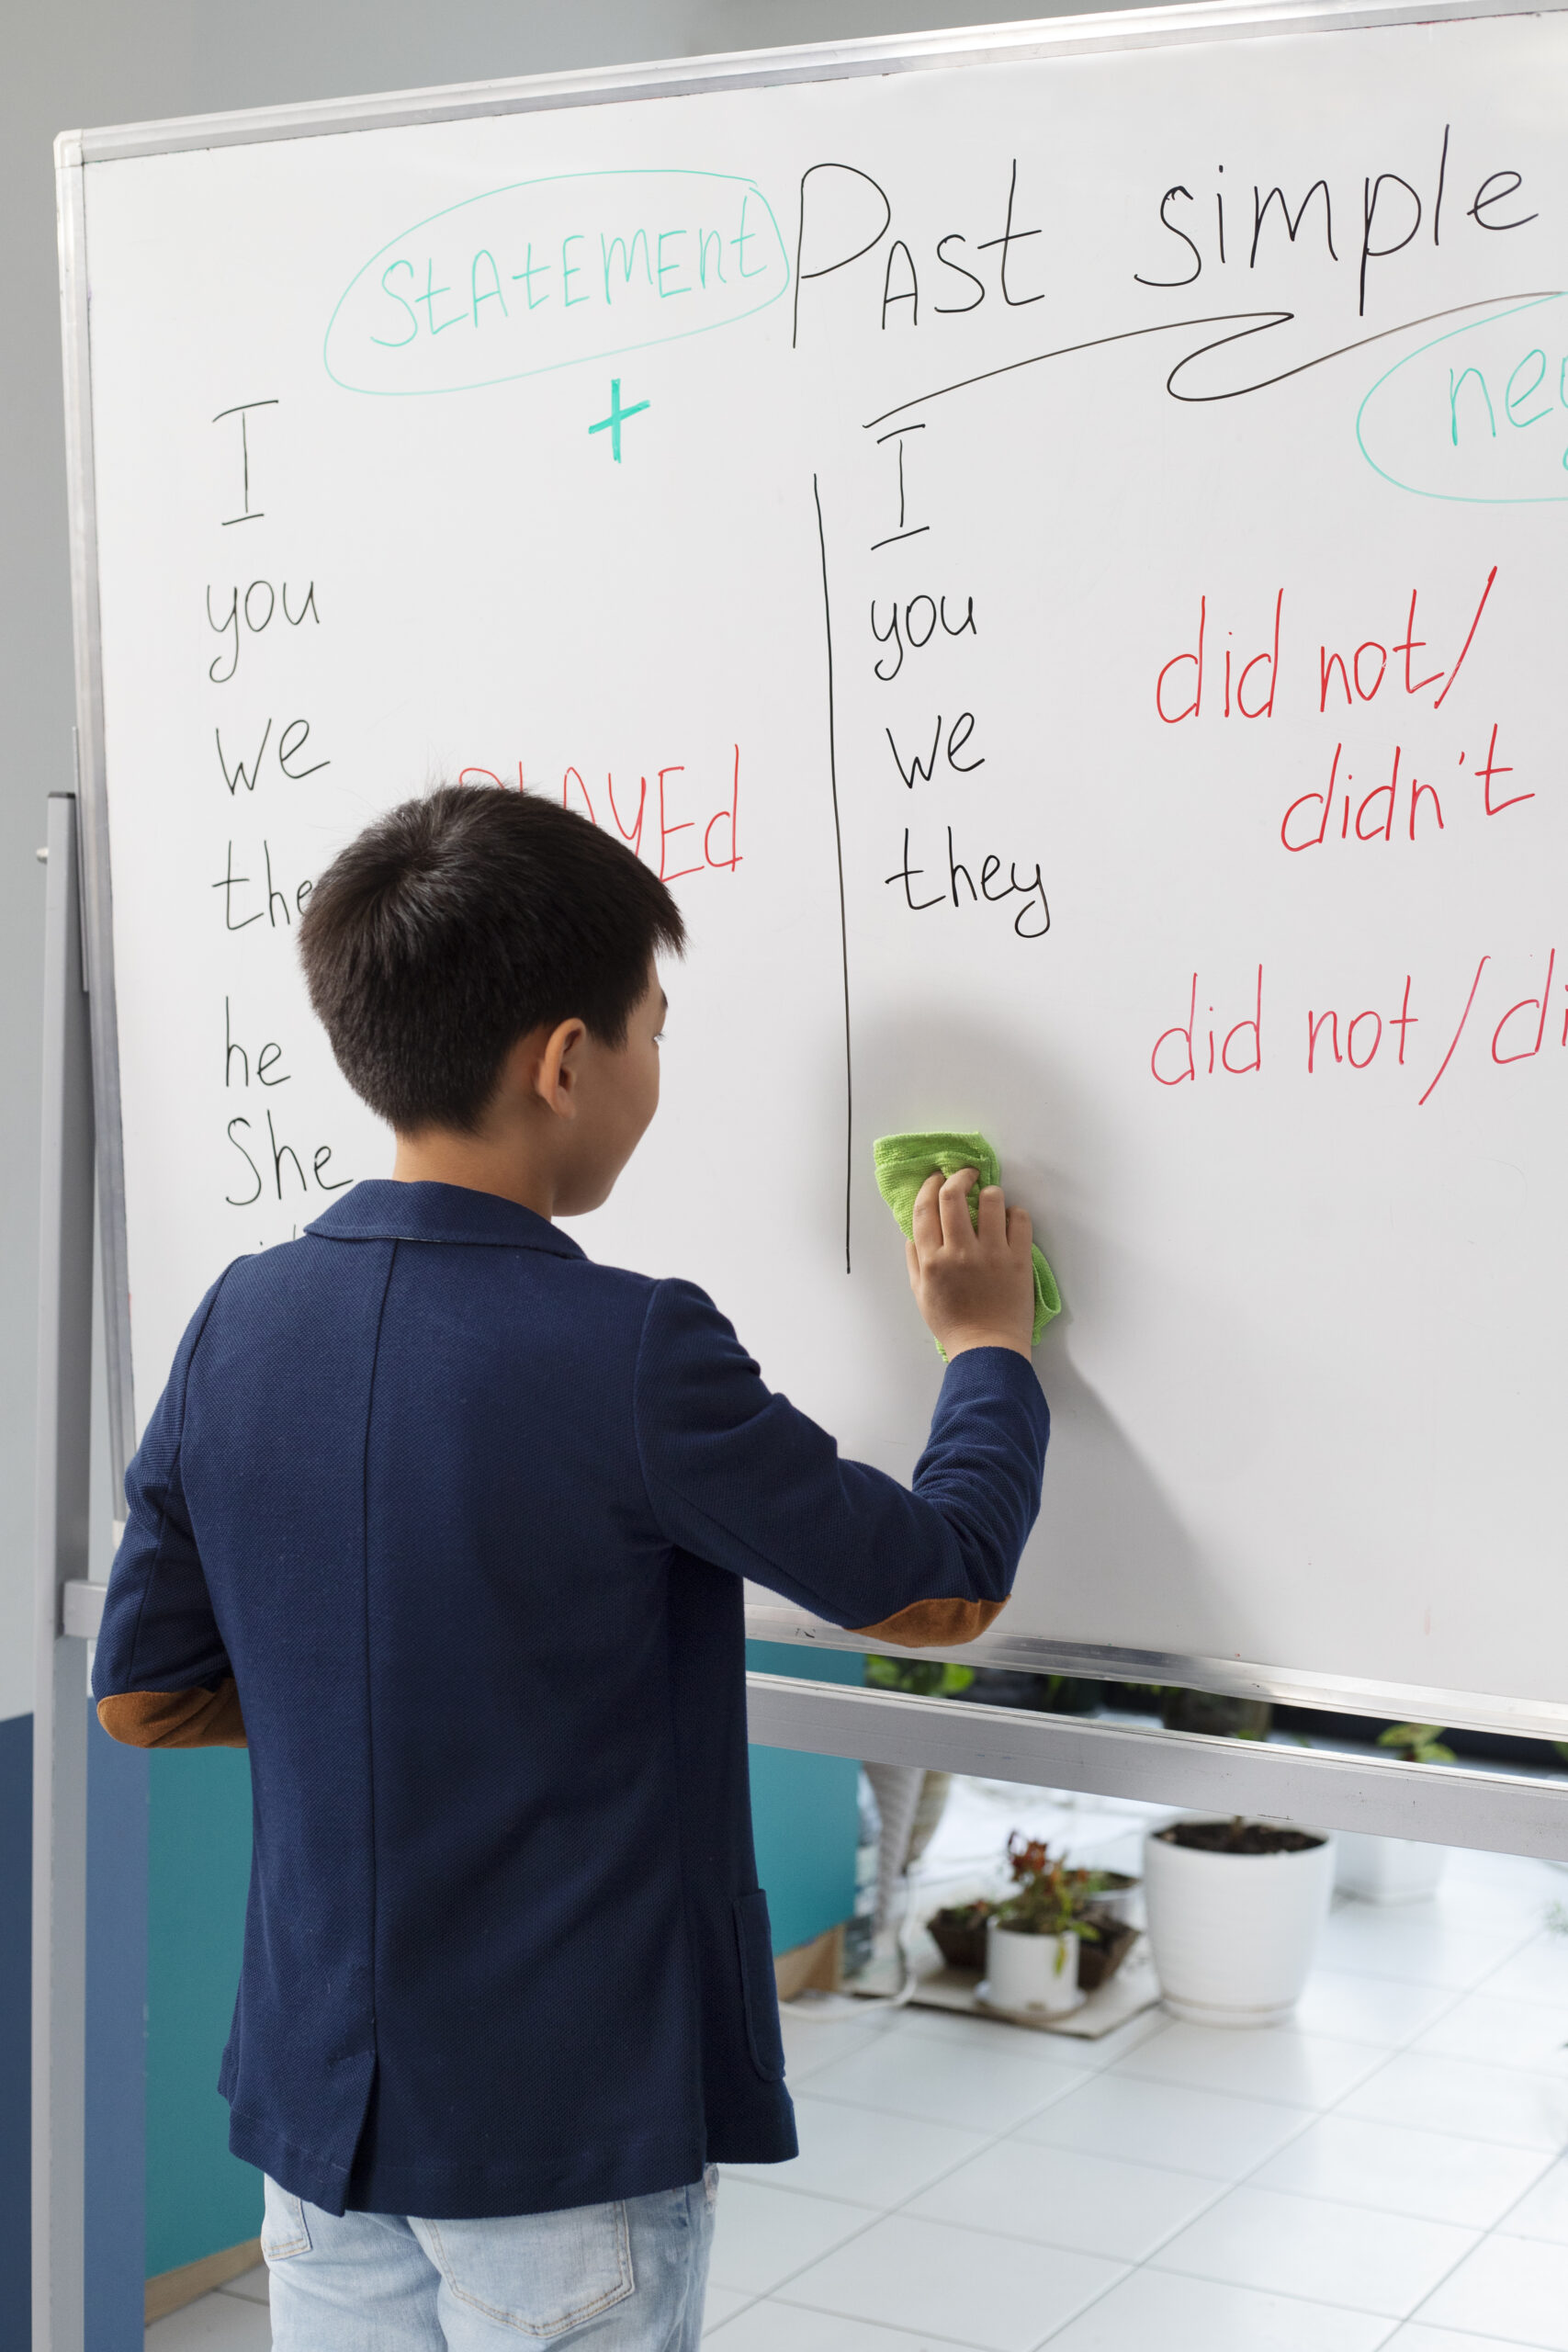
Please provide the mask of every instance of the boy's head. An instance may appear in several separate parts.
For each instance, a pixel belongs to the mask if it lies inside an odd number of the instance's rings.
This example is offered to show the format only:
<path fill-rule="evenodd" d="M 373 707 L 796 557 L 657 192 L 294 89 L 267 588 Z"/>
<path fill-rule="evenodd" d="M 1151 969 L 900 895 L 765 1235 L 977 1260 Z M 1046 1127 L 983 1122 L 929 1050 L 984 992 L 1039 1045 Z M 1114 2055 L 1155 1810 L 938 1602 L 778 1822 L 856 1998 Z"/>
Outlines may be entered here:
<path fill-rule="evenodd" d="M 544 1050 L 570 1031 L 555 1058 L 622 1057 L 637 1045 L 632 1018 L 660 1001 L 652 959 L 660 948 L 679 953 L 685 938 L 681 914 L 666 887 L 629 850 L 580 817 L 537 797 L 492 786 L 447 786 L 398 807 L 371 825 L 338 855 L 317 884 L 299 923 L 299 949 L 311 1001 L 349 1084 L 400 1136 L 481 1136 L 525 1065 L 518 1050 L 530 1039 Z"/>

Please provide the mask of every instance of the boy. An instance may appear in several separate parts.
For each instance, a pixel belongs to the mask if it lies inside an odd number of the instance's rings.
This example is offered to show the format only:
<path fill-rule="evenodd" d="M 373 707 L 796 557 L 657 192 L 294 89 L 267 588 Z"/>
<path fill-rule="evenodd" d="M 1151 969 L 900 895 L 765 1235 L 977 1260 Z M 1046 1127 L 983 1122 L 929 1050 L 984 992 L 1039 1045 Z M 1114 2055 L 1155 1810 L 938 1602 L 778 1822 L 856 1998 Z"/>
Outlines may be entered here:
<path fill-rule="evenodd" d="M 552 1222 L 603 1203 L 656 1109 L 663 1000 L 653 959 L 683 944 L 670 893 L 626 848 L 541 798 L 489 788 L 443 788 L 375 822 L 321 877 L 299 934 L 310 995 L 346 1079 L 397 1134 L 393 1179 L 359 1183 L 296 1241 L 234 1262 L 197 1308 L 127 1480 L 128 1528 L 109 1584 L 94 1679 L 105 1728 L 141 1746 L 249 1745 L 255 1851 L 239 2000 L 220 2076 L 235 2152 L 266 2173 L 265 2248 L 277 2352 L 472 2352 L 522 2337 L 607 2352 L 695 2352 L 718 2162 L 782 2161 L 794 2154 L 764 1896 L 754 1880 L 745 1754 L 742 1580 L 747 1576 L 880 1644 L 968 1640 L 1003 1607 L 1038 1503 L 1048 1417 L 1030 1361 L 1032 1285 L 1029 1219 L 989 1190 L 971 1227 L 967 1172 L 922 1191 L 908 1259 L 916 1297 L 950 1364 L 913 1489 L 839 1456 L 829 1437 L 765 1386 L 726 1320 L 696 1287 L 596 1266 Z"/>

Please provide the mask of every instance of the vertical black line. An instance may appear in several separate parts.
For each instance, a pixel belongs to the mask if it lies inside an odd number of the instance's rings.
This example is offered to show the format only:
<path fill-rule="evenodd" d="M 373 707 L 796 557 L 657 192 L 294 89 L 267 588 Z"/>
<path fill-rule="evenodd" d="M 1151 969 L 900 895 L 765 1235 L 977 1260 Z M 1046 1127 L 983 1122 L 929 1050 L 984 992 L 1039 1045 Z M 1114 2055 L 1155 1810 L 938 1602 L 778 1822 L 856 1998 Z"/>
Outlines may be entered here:
<path fill-rule="evenodd" d="M 814 472 L 813 486 L 821 562 L 826 643 L 829 765 L 839 894 L 843 996 L 846 1110 L 844 1240 L 846 1274 L 851 1272 L 851 1209 L 852 1183 L 853 1118 L 852 1071 L 846 900 L 836 757 L 836 724 L 830 602 L 825 536 L 818 478 Z"/>
<path fill-rule="evenodd" d="M 1433 241 L 1435 249 L 1440 246 L 1440 218 L 1444 191 L 1451 124 L 1445 124 L 1444 133 L 1433 219 Z"/>

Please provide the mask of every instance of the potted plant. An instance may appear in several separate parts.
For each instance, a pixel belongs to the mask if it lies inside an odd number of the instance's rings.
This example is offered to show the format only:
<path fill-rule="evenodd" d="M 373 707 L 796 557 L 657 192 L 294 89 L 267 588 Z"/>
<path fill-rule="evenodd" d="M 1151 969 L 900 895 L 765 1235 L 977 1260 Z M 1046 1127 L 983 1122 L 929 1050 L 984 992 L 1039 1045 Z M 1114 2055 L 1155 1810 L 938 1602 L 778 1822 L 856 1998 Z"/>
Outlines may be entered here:
<path fill-rule="evenodd" d="M 1343 1833 L 1337 1840 L 1336 1883 L 1341 1890 L 1362 1900 L 1384 1904 L 1426 1900 L 1435 1892 L 1447 1863 L 1447 1850 L 1443 1846 L 1403 1838 L 1359 1833 Z M 1455 1761 L 1453 1751 L 1443 1745 L 1440 1726 L 1395 1723 L 1379 1734 L 1377 1744 L 1408 1762 L 1442 1763 Z"/>
<path fill-rule="evenodd" d="M 1318 1833 L 1237 1817 L 1231 1821 L 1183 1820 L 1149 1833 L 1144 1849 L 1149 1939 L 1167 2007 L 1183 2020 L 1236 2027 L 1278 2023 L 1290 2015 L 1303 1986 L 1333 1887 L 1334 1843 Z"/>
<path fill-rule="evenodd" d="M 1097 1900 L 1086 1905 L 1086 1918 L 1097 1932 L 1094 1940 L 1080 1940 L 1077 1954 L 1077 1988 L 1084 1995 L 1099 1989 L 1113 1976 L 1137 1939 L 1138 1928 L 1108 1900 Z M 986 1966 L 987 1924 L 998 1905 L 983 1898 L 969 1903 L 942 1908 L 927 1920 L 927 1928 L 949 1968 L 983 1975 Z M 1120 1888 L 1135 1888 L 1139 1883 L 1120 1873 L 1104 1873 Z"/>
<path fill-rule="evenodd" d="M 1083 1996 L 1078 1984 L 1077 1961 L 1080 1943 L 1099 1941 L 1102 1931 L 1090 1913 L 1093 1897 L 1100 1890 L 1099 1874 L 1084 1870 L 1069 1870 L 1062 1860 L 1053 1860 L 1043 1841 L 1031 1840 L 1015 1832 L 1009 1839 L 1008 1857 L 1014 1888 L 987 1919 L 987 1978 L 983 1995 L 990 2007 L 1021 2013 L 1065 2014 L 1079 2006 Z"/>

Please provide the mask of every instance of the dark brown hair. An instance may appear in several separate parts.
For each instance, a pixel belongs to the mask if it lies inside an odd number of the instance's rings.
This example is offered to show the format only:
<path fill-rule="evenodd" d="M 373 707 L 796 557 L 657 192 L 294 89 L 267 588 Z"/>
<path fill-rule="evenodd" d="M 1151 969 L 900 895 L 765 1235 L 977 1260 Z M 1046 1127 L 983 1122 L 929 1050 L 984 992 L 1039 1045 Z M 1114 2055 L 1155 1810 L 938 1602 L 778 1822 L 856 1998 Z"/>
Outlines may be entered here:
<path fill-rule="evenodd" d="M 660 947 L 679 953 L 685 943 L 682 916 L 669 890 L 632 852 L 582 818 L 535 795 L 490 786 L 445 786 L 391 809 L 343 850 L 318 881 L 301 917 L 298 942 L 311 1001 L 346 1080 L 373 1110 L 401 1133 L 438 1126 L 470 1132 L 478 1125 L 511 1046 L 536 1026 L 578 1016 L 594 1036 L 614 1046 L 625 1043 L 629 1015 L 645 992 L 649 958 Z"/>

